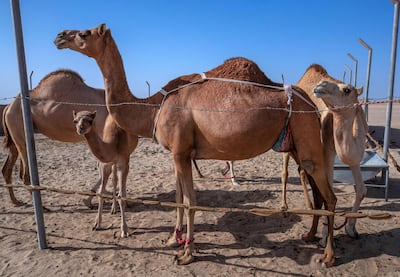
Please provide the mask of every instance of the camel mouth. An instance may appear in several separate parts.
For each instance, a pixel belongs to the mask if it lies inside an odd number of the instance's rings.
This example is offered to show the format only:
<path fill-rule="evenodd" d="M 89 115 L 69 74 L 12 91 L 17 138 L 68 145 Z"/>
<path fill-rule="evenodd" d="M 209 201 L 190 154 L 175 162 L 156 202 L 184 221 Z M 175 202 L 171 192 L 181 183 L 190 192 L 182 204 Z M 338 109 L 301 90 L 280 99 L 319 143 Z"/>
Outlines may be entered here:
<path fill-rule="evenodd" d="M 65 48 L 65 44 L 68 42 L 64 39 L 62 38 L 56 38 L 54 41 L 55 46 L 59 49 L 61 49 Z"/>
<path fill-rule="evenodd" d="M 318 86 L 314 88 L 314 96 L 318 98 L 320 98 L 324 95 L 326 94 L 326 90 L 324 88 L 320 87 L 318 87 Z"/>

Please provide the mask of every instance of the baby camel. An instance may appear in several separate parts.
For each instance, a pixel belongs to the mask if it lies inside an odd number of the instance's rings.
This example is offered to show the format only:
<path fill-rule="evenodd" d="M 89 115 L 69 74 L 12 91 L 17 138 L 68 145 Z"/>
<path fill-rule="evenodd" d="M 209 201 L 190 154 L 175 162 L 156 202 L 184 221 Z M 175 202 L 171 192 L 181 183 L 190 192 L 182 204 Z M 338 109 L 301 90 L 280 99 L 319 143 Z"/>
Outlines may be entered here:
<path fill-rule="evenodd" d="M 320 82 L 314 89 L 314 95 L 322 100 L 328 108 L 333 120 L 332 133 L 325 135 L 324 141 L 329 140 L 325 136 L 333 137 L 334 145 L 334 150 L 341 161 L 350 167 L 354 179 L 356 196 L 353 205 L 352 212 L 357 212 L 363 199 L 367 192 L 361 173 L 360 164 L 364 155 L 366 134 L 368 130 L 368 125 L 365 119 L 364 113 L 360 105 L 357 105 L 358 101 L 358 97 L 362 92 L 362 88 L 357 89 L 348 84 L 339 84 L 335 82 L 325 80 Z M 358 237 L 355 225 L 356 223 L 356 218 L 350 218 L 345 227 L 346 233 L 352 237 Z M 333 168 L 334 158 L 332 151 L 326 155 L 327 164 L 328 168 Z M 328 175 L 331 186 L 333 183 L 332 170 Z"/>
<path fill-rule="evenodd" d="M 138 137 L 135 135 L 129 135 L 119 127 L 117 125 L 111 116 L 107 116 L 102 137 L 95 131 L 95 122 L 96 112 L 83 111 L 77 112 L 73 111 L 73 120 L 78 134 L 84 136 L 92 153 L 101 161 L 102 179 L 100 190 L 100 194 L 104 194 L 107 181 L 111 173 L 110 163 L 115 167 L 117 171 L 119 190 L 119 203 L 121 214 L 121 237 L 126 237 L 129 235 L 124 213 L 126 205 L 126 182 L 129 169 L 129 163 L 130 155 L 134 150 L 138 143 Z M 100 195 L 99 199 L 98 211 L 93 230 L 100 228 L 102 211 L 104 200 Z"/>

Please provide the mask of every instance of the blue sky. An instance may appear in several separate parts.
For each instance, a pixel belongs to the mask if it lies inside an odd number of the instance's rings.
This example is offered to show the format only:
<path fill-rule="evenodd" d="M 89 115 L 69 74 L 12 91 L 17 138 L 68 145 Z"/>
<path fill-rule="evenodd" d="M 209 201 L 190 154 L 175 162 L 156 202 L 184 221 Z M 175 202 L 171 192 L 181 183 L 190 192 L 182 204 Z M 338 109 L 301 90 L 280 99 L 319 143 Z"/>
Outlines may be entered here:
<path fill-rule="evenodd" d="M 104 88 L 101 72 L 94 60 L 70 50 L 57 50 L 52 42 L 59 31 L 66 29 L 85 29 L 94 27 L 103 22 L 110 28 L 122 55 L 131 91 L 138 97 L 148 97 L 147 80 L 151 85 L 151 95 L 170 80 L 181 75 L 206 71 L 220 64 L 229 57 L 244 56 L 256 62 L 269 78 L 279 82 L 283 73 L 286 83 L 296 83 L 310 64 L 318 63 L 325 67 L 332 76 L 342 80 L 346 64 L 353 69 L 353 81 L 355 65 L 346 53 L 350 53 L 358 59 L 357 85 L 365 85 L 368 51 L 357 41 L 360 37 L 373 48 L 369 97 L 375 99 L 387 98 L 388 88 L 394 7 L 391 1 L 385 0 L 218 0 L 189 1 L 167 0 L 126 1 L 118 0 L 73 0 L 65 1 L 43 0 L 20 0 L 28 76 L 33 70 L 32 81 L 33 87 L 49 72 L 62 68 L 68 68 L 79 72 L 89 86 Z M 1 57 L 0 72 L 2 88 L 0 94 L 3 103 L 8 103 L 20 90 L 15 43 L 10 1 L 2 0 L 0 4 L 0 52 Z M 399 98 L 399 76 L 400 68 L 397 68 L 394 97 Z M 351 74 L 347 71 L 347 81 Z"/>

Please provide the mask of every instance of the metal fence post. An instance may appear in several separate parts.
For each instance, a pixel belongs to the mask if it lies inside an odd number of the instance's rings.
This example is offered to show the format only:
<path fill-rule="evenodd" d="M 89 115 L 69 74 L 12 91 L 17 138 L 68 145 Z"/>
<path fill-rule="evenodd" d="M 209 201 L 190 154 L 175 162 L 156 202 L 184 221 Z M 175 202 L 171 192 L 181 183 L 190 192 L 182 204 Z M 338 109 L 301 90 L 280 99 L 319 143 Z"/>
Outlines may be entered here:
<path fill-rule="evenodd" d="M 19 71 L 21 91 L 22 95 L 21 100 L 26 140 L 30 177 L 32 186 L 39 186 L 39 180 L 37 166 L 33 127 L 32 120 L 29 95 L 24 48 L 19 0 L 11 0 L 12 11 L 15 35 L 18 60 Z M 39 249 L 45 249 L 47 246 L 43 215 L 43 209 L 41 199 L 41 195 L 39 190 L 33 190 L 32 194 L 35 214 L 35 219 L 37 227 L 37 236 L 39 245 Z"/>

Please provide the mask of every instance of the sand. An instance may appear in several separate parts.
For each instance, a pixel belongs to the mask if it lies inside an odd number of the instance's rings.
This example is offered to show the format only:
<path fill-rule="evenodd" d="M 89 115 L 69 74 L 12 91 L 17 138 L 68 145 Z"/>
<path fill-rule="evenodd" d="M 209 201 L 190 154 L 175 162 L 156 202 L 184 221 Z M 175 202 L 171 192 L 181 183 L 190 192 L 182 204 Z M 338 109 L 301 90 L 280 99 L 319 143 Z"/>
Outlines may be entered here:
<path fill-rule="evenodd" d="M 97 209 L 91 210 L 81 203 L 84 196 L 41 191 L 42 203 L 49 210 L 44 213 L 48 249 L 39 250 L 31 196 L 18 179 L 15 168 L 14 177 L 16 197 L 27 204 L 16 208 L 10 202 L 3 178 L 0 178 L 1 193 L 0 210 L 0 276 L 219 276 L 400 276 L 400 175 L 390 162 L 390 180 L 389 201 L 385 202 L 383 188 L 368 188 L 368 193 L 362 204 L 361 211 L 368 214 L 386 212 L 393 216 L 389 219 L 377 220 L 369 218 L 358 219 L 357 226 L 360 236 L 358 240 L 349 238 L 343 229 L 335 231 L 335 247 L 336 265 L 331 268 L 323 268 L 316 260 L 324 252 L 317 242 L 306 243 L 299 238 L 311 227 L 311 216 L 291 214 L 285 216 L 281 214 L 265 217 L 247 213 L 231 212 L 197 212 L 195 219 L 195 241 L 196 245 L 195 262 L 185 266 L 177 266 L 173 261 L 178 249 L 167 248 L 164 244 L 173 229 L 176 215 L 174 209 L 155 205 L 132 204 L 126 211 L 127 221 L 131 236 L 123 239 L 119 237 L 120 215 L 110 215 L 110 201 L 106 203 L 103 221 L 104 230 L 92 231 Z M 235 163 L 236 173 L 240 186 L 233 187 L 230 182 L 221 176 L 222 161 L 198 161 L 199 166 L 206 177 L 202 179 L 195 177 L 198 205 L 213 207 L 232 207 L 246 209 L 256 207 L 279 209 L 281 196 L 281 154 L 271 151 L 256 158 Z M 85 143 L 70 144 L 52 141 L 37 133 L 35 137 L 40 182 L 42 186 L 86 192 L 98 178 L 97 163 Z M 141 139 L 137 149 L 132 155 L 127 189 L 129 198 L 134 198 L 174 202 L 175 186 L 172 161 L 169 152 L 148 139 Z M 291 160 L 289 172 L 288 201 L 290 209 L 305 209 L 304 198 L 295 163 Z M 386 105 L 371 105 L 369 109 L 369 124 L 375 138 L 382 141 Z M 400 105 L 395 105 L 392 120 L 392 137 L 389 150 L 400 163 Z M 338 199 L 337 210 L 347 210 L 351 208 L 354 196 L 353 186 L 338 183 L 333 186 Z M 4 161 L 7 152 L 0 150 L 0 159 Z M 336 217 L 336 224 L 343 223 L 343 218 Z M 321 229 L 317 235 L 321 237 Z"/>

